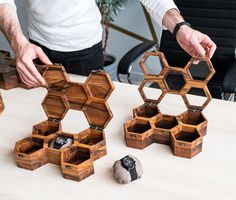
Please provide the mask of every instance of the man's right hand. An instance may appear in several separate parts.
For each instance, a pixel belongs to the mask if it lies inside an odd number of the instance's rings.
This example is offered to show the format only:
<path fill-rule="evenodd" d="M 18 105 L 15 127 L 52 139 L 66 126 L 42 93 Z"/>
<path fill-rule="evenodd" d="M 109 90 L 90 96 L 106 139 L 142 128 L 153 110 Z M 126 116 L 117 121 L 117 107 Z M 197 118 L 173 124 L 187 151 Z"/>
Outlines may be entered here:
<path fill-rule="evenodd" d="M 48 57 L 46 55 L 42 50 L 41 48 L 33 44 L 26 40 L 25 41 L 17 45 L 17 50 L 15 51 L 16 55 L 16 67 L 22 82 L 30 86 L 34 87 L 47 84 L 45 82 L 45 81 L 37 69 L 33 62 L 34 59 L 39 58 L 43 63 L 48 65 L 52 64 Z"/>

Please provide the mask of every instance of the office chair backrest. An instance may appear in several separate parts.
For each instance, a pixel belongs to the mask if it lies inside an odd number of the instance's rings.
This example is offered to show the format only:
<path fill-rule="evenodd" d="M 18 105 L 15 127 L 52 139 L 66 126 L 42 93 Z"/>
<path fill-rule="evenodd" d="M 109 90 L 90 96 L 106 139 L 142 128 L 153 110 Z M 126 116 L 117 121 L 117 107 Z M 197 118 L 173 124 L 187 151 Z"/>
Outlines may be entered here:
<path fill-rule="evenodd" d="M 212 57 L 212 62 L 216 70 L 216 73 L 213 78 L 218 81 L 222 81 L 222 80 L 225 75 L 228 66 L 235 60 L 236 38 L 236 0 L 191 0 L 193 1 L 185 0 L 175 0 L 175 2 L 186 21 L 190 23 L 194 29 L 196 29 L 210 36 L 212 40 L 216 43 L 217 49 L 213 58 Z M 190 57 L 187 53 L 183 51 L 176 41 L 172 34 L 167 31 L 163 31 L 161 40 L 160 51 L 164 52 L 165 56 L 171 66 L 184 67 L 187 62 L 189 61 Z"/>

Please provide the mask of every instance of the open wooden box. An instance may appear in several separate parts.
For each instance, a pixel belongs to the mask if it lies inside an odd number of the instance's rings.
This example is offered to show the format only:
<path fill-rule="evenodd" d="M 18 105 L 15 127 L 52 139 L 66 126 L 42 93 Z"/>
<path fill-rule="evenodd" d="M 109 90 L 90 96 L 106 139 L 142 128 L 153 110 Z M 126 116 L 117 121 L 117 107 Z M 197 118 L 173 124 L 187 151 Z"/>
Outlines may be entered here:
<path fill-rule="evenodd" d="M 107 102 L 107 100 L 114 89 L 113 84 L 108 74 L 103 71 L 93 71 L 84 84 L 76 83 L 70 81 L 65 71 L 63 66 L 56 66 L 52 65 L 47 67 L 43 75 L 44 78 L 47 84 L 48 93 L 42 103 L 43 108 L 48 118 L 48 119 L 33 126 L 32 134 L 31 136 L 17 142 L 14 150 L 16 162 L 18 166 L 26 169 L 33 170 L 38 168 L 47 163 L 52 163 L 61 166 L 62 173 L 65 178 L 73 180 L 80 181 L 93 174 L 94 170 L 93 162 L 106 154 L 106 142 L 104 129 L 112 118 L 112 114 Z M 76 134 L 66 133 L 62 131 L 61 122 L 69 109 L 73 109 L 79 111 L 83 111 L 89 123 L 90 127 L 83 131 Z M 63 136 L 72 139 L 72 145 L 63 149 L 57 149 L 50 147 L 50 143 L 58 136 Z"/>
<path fill-rule="evenodd" d="M 15 59 L 11 58 L 10 53 L 6 51 L 0 50 L 0 88 L 7 90 L 12 89 L 17 87 L 21 87 L 27 89 L 29 89 L 33 88 L 27 85 L 22 82 L 16 69 L 16 63 Z M 45 65 L 36 65 L 35 63 L 35 65 L 40 73 L 42 74 L 45 68 Z"/>
<path fill-rule="evenodd" d="M 144 79 L 139 88 L 139 91 L 145 103 L 133 110 L 133 118 L 124 124 L 124 133 L 127 146 L 135 148 L 142 149 L 153 143 L 158 143 L 170 145 L 174 155 L 187 158 L 191 158 L 202 151 L 202 138 L 206 135 L 207 127 L 207 120 L 202 112 L 203 110 L 211 100 L 211 96 L 207 86 L 208 82 L 215 72 L 215 71 L 209 59 L 205 57 L 193 57 L 184 68 L 178 68 L 169 66 L 162 52 L 147 52 L 144 56 L 140 63 L 141 68 L 144 74 Z M 162 113 L 159 107 L 159 105 L 163 99 L 167 94 L 173 94 L 181 96 L 187 108 L 187 110 L 176 116 Z M 158 59 L 163 69 L 158 74 L 149 73 L 146 63 L 151 56 Z M 153 88 L 148 92 L 156 93 L 155 97 L 150 97 L 145 93 L 145 89 L 150 88 L 149 86 L 156 87 L 156 92 Z M 196 100 L 196 96 L 190 94 L 194 91 L 202 95 L 201 100 Z M 203 70 L 207 73 L 198 77 L 195 75 Z"/>

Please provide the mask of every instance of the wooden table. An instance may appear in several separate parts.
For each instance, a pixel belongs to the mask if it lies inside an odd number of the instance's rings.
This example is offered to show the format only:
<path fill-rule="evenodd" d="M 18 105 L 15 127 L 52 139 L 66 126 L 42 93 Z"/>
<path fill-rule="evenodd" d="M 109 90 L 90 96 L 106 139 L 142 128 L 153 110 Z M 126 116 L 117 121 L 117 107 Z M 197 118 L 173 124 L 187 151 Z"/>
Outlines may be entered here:
<path fill-rule="evenodd" d="M 2 95 L 5 103 L 5 109 L 0 118 L 1 135 L 0 144 L 0 200 L 33 200 L 54 199 L 59 200 L 72 199 L 91 199 L 102 200 L 107 199 L 118 200 L 131 198 L 134 199 L 182 199 L 221 199 L 230 200 L 236 198 L 236 103 L 217 100 L 213 100 L 204 111 L 204 113 L 208 120 L 208 132 L 203 141 L 203 152 L 191 159 L 186 159 L 173 156 L 169 146 L 158 144 L 153 144 L 143 150 L 139 150 L 126 147 L 123 136 L 123 123 L 132 117 L 132 109 L 142 104 L 142 100 L 138 92 L 137 86 L 119 83 L 115 83 L 116 88 L 108 102 L 113 112 L 114 116 L 112 120 L 106 129 L 108 155 L 94 162 L 95 170 L 95 174 L 81 182 L 70 181 L 62 177 L 59 166 L 48 164 L 34 171 L 30 171 L 16 167 L 13 155 L 14 146 L 16 141 L 31 135 L 32 126 L 46 119 L 41 103 L 46 93 L 45 88 L 40 88 L 29 90 L 19 88 L 7 91 L 1 90 Z M 112 167 L 115 160 L 119 159 L 127 154 L 131 154 L 139 158 L 143 164 L 144 170 L 143 178 L 128 185 L 120 185 L 113 180 Z M 63 130 L 68 131 L 77 132 L 88 127 L 87 122 L 82 112 L 69 111 L 63 121 Z M 164 104 L 163 108 L 166 112 L 175 111 L 182 111 L 181 102 L 177 96 L 173 96 L 168 103 Z M 84 81 L 84 77 L 71 75 L 71 80 L 80 82 Z"/>

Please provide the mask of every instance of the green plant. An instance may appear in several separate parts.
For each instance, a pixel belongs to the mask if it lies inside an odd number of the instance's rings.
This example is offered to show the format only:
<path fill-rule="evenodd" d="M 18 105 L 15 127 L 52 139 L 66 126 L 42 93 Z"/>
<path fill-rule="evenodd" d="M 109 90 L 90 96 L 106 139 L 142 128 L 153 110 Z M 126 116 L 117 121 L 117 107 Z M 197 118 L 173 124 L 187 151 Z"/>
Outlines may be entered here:
<path fill-rule="evenodd" d="M 103 43 L 103 49 L 105 54 L 106 54 L 106 50 L 108 38 L 110 25 L 111 22 L 114 22 L 114 18 L 113 17 L 118 15 L 119 11 L 123 9 L 124 9 L 124 2 L 127 0 L 96 0 L 97 5 L 100 10 L 102 18 L 102 20 L 101 22 L 104 28 Z"/>

